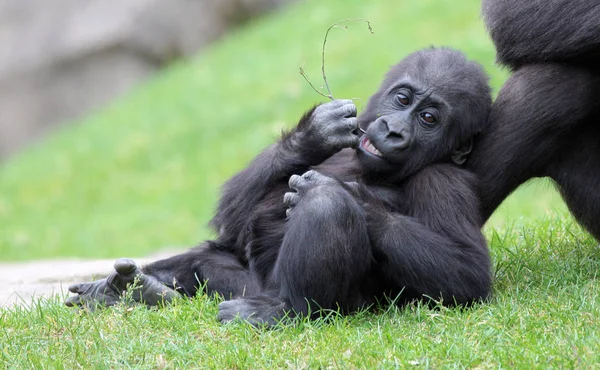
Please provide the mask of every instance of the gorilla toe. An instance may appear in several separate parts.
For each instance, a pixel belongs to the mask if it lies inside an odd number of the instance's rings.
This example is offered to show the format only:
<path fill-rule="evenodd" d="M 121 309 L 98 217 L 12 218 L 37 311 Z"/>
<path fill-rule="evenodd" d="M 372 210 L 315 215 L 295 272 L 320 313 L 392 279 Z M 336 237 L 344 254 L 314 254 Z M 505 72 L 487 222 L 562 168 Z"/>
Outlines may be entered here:
<path fill-rule="evenodd" d="M 222 302 L 219 306 L 218 320 L 223 323 L 229 322 L 237 320 L 242 320 L 247 322 L 254 326 L 273 326 L 286 316 L 286 306 L 284 302 L 278 298 L 263 296 L 255 297 L 241 298 Z"/>

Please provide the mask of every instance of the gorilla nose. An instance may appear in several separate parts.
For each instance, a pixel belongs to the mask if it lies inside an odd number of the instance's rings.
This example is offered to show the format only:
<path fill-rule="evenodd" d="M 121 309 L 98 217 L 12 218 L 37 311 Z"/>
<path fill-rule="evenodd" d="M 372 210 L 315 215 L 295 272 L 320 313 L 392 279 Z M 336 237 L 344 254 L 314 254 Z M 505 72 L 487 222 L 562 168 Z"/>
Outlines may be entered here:
<path fill-rule="evenodd" d="M 410 145 L 411 138 L 411 134 L 409 130 L 403 127 L 396 129 L 389 129 L 387 136 L 388 140 L 392 146 L 396 149 L 401 150 L 408 148 Z"/>
<path fill-rule="evenodd" d="M 385 138 L 384 142 L 387 147 L 392 150 L 404 150 L 410 146 L 412 139 L 412 132 L 409 125 L 402 119 L 395 119 L 388 117 L 380 117 L 376 123 L 376 128 L 380 133 L 380 137 Z"/>
<path fill-rule="evenodd" d="M 390 135 L 392 139 L 392 144 L 394 148 L 401 150 L 408 148 L 410 144 L 410 141 L 406 134 L 400 133 L 390 133 Z"/>

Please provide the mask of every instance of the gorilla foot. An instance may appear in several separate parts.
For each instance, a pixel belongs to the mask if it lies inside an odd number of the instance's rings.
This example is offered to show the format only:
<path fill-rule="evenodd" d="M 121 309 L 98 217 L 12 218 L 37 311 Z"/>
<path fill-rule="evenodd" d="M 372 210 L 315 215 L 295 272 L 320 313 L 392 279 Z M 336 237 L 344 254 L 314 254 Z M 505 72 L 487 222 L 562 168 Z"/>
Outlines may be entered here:
<path fill-rule="evenodd" d="M 254 326 L 272 326 L 276 324 L 287 315 L 287 309 L 286 305 L 281 299 L 271 297 L 261 296 L 259 297 L 251 297 L 243 298 L 222 302 L 219 306 L 218 320 L 222 323 L 230 322 L 236 320 L 242 320 L 247 322 Z"/>
<path fill-rule="evenodd" d="M 283 201 L 285 206 L 287 207 L 286 216 L 289 217 L 293 209 L 309 190 L 318 186 L 329 185 L 339 185 L 340 183 L 336 180 L 313 170 L 311 170 L 301 175 L 293 175 L 290 177 L 288 185 L 293 191 L 285 193 Z"/>
<path fill-rule="evenodd" d="M 125 293 L 131 296 L 132 301 L 144 303 L 150 306 L 155 306 L 162 302 L 169 302 L 179 294 L 161 283 L 157 279 L 152 276 L 144 274 L 135 263 L 132 259 L 121 258 L 116 261 L 114 265 L 115 271 L 106 278 L 92 282 L 74 284 L 69 287 L 69 291 L 78 294 L 68 298 L 65 303 L 68 307 L 80 306 L 92 309 L 99 307 L 106 307 L 114 305 L 123 299 Z"/>

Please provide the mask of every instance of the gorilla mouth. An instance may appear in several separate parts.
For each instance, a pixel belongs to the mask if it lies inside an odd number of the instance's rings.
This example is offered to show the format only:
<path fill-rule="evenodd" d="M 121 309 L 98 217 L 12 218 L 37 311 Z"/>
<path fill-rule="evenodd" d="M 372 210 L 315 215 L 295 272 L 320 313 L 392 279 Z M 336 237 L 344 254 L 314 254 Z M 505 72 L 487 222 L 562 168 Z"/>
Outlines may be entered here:
<path fill-rule="evenodd" d="M 375 147 L 366 136 L 364 136 L 360 144 L 363 149 L 369 153 L 374 155 L 378 157 L 382 157 L 382 155 L 380 151 L 376 148 Z"/>

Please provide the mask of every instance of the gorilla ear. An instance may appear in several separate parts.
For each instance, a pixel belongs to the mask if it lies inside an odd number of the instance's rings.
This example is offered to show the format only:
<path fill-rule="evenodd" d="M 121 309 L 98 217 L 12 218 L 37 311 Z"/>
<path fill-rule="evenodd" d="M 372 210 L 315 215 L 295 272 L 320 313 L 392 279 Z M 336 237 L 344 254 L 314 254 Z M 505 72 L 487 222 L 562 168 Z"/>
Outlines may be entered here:
<path fill-rule="evenodd" d="M 463 165 L 466 161 L 470 152 L 472 151 L 473 145 L 473 139 L 471 138 L 456 149 L 453 152 L 451 156 L 452 161 L 458 165 Z"/>

